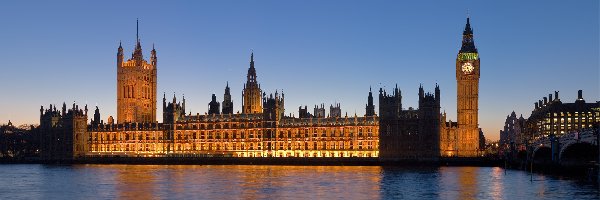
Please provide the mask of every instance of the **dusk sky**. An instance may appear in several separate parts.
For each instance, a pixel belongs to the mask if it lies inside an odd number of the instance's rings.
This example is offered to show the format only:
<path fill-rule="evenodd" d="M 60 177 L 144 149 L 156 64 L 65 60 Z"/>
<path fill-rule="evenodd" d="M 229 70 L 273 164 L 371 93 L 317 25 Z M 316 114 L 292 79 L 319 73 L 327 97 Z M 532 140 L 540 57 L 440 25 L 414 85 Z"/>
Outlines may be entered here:
<path fill-rule="evenodd" d="M 298 116 L 298 106 L 306 104 L 311 112 L 314 105 L 341 103 L 343 114 L 364 116 L 369 87 L 373 87 L 377 112 L 377 92 L 380 87 L 391 89 L 396 83 L 402 91 L 404 108 L 417 107 L 419 83 L 423 85 L 426 92 L 433 92 L 436 83 L 441 86 L 442 108 L 456 122 L 456 88 L 455 63 L 468 13 L 474 30 L 474 39 L 481 57 L 481 73 L 479 99 L 480 125 L 488 139 L 497 140 L 507 115 L 514 111 L 528 118 L 536 101 L 558 90 L 562 102 L 574 102 L 580 88 L 587 102 L 600 101 L 599 40 L 599 2 L 595 0 L 577 1 L 444 1 L 428 2 L 378 1 L 195 1 L 173 3 L 165 1 L 3 1 L 0 5 L 0 84 L 2 91 L 0 102 L 0 125 L 10 120 L 15 124 L 39 124 L 39 105 L 88 104 L 91 110 L 98 104 L 103 120 L 116 115 L 116 53 L 121 40 L 127 59 L 131 56 L 135 42 L 137 17 L 144 56 L 147 60 L 154 43 L 158 57 L 157 121 L 162 121 L 162 103 L 163 92 L 170 101 L 175 91 L 178 100 L 185 94 L 188 112 L 205 114 L 213 92 L 221 102 L 226 82 L 231 86 L 235 112 L 241 109 L 241 94 L 249 63 L 250 51 L 254 50 L 258 81 L 266 93 L 284 90 L 286 113 Z"/>

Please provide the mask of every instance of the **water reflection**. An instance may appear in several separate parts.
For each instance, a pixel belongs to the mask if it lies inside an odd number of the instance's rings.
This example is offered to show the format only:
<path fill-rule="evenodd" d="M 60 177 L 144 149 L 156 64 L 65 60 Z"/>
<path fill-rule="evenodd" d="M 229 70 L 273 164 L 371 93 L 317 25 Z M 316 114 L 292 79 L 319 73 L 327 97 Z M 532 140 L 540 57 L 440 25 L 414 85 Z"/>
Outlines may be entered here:
<path fill-rule="evenodd" d="M 118 197 L 122 199 L 132 199 L 136 198 L 143 199 L 151 199 L 155 194 L 152 192 L 156 191 L 156 175 L 153 173 L 138 173 L 138 171 L 136 170 L 149 171 L 156 168 L 155 166 L 124 166 L 114 166 L 114 169 L 116 169 L 115 178 L 115 188 L 117 192 Z"/>
<path fill-rule="evenodd" d="M 317 199 L 332 198 L 355 199 L 379 199 L 379 188 L 381 167 L 307 166 L 188 166 L 184 165 L 174 166 L 112 165 L 89 165 L 90 168 L 109 168 L 114 174 L 117 197 L 124 199 L 147 199 L 158 198 L 162 199 L 181 198 L 186 199 L 191 198 L 218 199 L 224 196 L 235 199 Z M 111 173 L 103 173 L 107 176 Z"/>
<path fill-rule="evenodd" d="M 480 168 L 476 167 L 461 167 L 463 168 L 458 168 L 458 181 L 459 199 L 473 199 L 475 198 L 478 191 L 477 178 L 478 173 Z"/>
<path fill-rule="evenodd" d="M 363 167 L 351 166 L 215 166 L 177 165 L 85 165 L 63 166 L 29 165 L 0 165 L 0 170 L 7 173 L 0 173 L 0 199 L 414 199 L 562 199 L 566 198 L 579 199 L 598 199 L 598 185 L 536 174 L 531 182 L 528 172 L 510 170 L 506 171 L 500 168 L 459 167 L 387 167 L 369 166 Z"/>

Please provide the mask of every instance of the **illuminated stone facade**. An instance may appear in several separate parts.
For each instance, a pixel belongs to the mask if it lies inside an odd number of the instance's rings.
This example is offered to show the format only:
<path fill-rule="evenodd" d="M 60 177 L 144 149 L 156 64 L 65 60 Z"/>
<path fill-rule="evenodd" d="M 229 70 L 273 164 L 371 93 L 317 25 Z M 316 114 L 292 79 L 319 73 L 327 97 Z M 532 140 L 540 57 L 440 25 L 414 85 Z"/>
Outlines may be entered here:
<path fill-rule="evenodd" d="M 117 123 L 132 123 L 137 122 L 139 123 L 156 122 L 156 111 L 157 67 L 157 56 L 154 47 L 151 52 L 150 62 L 147 62 L 143 57 L 140 39 L 137 37 L 134 51 L 131 58 L 125 61 L 123 49 L 120 43 L 117 56 Z"/>
<path fill-rule="evenodd" d="M 536 139 L 542 137 L 547 137 L 551 135 L 559 136 L 565 134 L 593 127 L 598 128 L 600 125 L 600 102 L 586 103 L 583 97 L 583 91 L 579 89 L 577 98 L 574 103 L 564 103 L 560 100 L 558 91 L 555 91 L 554 100 L 552 94 L 535 103 L 535 107 L 530 116 L 526 122 L 526 138 Z"/>
<path fill-rule="evenodd" d="M 436 85 L 434 93 L 426 93 L 419 86 L 419 108 L 403 110 L 400 90 L 396 87 L 390 95 L 380 88 L 379 95 L 379 117 L 375 112 L 371 90 L 367 99 L 365 116 L 343 116 L 339 102 L 330 106 L 329 115 L 325 115 L 325 105 L 315 106 L 313 115 L 309 113 L 307 107 L 299 108 L 299 117 L 285 116 L 285 97 L 282 91 L 268 96 L 262 91 L 258 82 L 253 53 L 251 54 L 246 83 L 243 87 L 241 112 L 234 113 L 228 82 L 222 104 L 218 103 L 217 96 L 213 93 L 207 114 L 187 114 L 185 97 L 179 102 L 174 94 L 172 101 L 167 102 L 166 94 L 163 95 L 163 123 L 156 122 L 156 75 L 157 59 L 155 48 L 151 52 L 150 62 L 144 61 L 139 36 L 131 59 L 123 61 L 123 48 L 119 45 L 117 57 L 117 122 L 110 115 L 106 123 L 100 119 L 100 112 L 97 107 L 91 124 L 77 125 L 72 130 L 62 129 L 77 139 L 65 139 L 75 146 L 70 151 L 74 157 L 89 156 L 141 156 L 148 157 L 164 156 L 207 157 L 221 156 L 232 157 L 379 157 L 385 160 L 437 160 L 440 155 L 469 157 L 477 156 L 480 144 L 480 130 L 478 124 L 479 55 L 473 41 L 473 33 L 467 18 L 462 47 L 457 56 L 456 65 L 458 122 L 446 122 L 446 114 L 440 114 L 440 88 Z M 42 113 L 41 122 L 50 131 L 55 120 Z M 51 110 L 49 116 L 55 116 Z M 87 108 L 85 114 L 87 120 Z"/>
<path fill-rule="evenodd" d="M 87 156 L 154 157 L 174 156 L 187 157 L 378 157 L 379 132 L 378 119 L 376 115 L 361 117 L 341 117 L 341 110 L 338 105 L 332 109 L 335 117 L 322 117 L 304 116 L 297 118 L 284 115 L 284 94 L 277 92 L 273 95 L 263 94 L 256 79 L 256 71 L 252 54 L 246 83 L 243 92 L 243 112 L 234 114 L 228 85 L 226 86 L 223 104 L 223 112 L 219 114 L 219 104 L 214 93 L 209 104 L 209 113 L 204 115 L 196 114 L 185 115 L 185 97 L 180 103 L 175 96 L 168 103 L 165 95 L 163 99 L 163 123 L 142 122 L 134 123 L 92 123 L 88 129 Z"/>
<path fill-rule="evenodd" d="M 441 132 L 440 143 L 441 155 L 446 156 L 475 157 L 479 155 L 480 149 L 480 136 L 478 124 L 478 100 L 480 69 L 480 60 L 478 52 L 473 39 L 473 31 L 471 27 L 469 18 L 467 18 L 466 26 L 463 35 L 462 46 L 457 56 L 456 63 L 457 95 L 457 123 L 443 121 L 440 128 Z"/>
<path fill-rule="evenodd" d="M 91 127 L 89 131 L 90 135 L 88 156 L 159 156 L 212 157 L 216 156 L 233 157 L 378 157 L 378 117 L 311 118 L 298 118 L 284 117 L 280 119 L 271 121 L 263 118 L 263 113 L 257 114 L 231 114 L 186 116 L 186 119 L 173 124 L 146 123 L 136 124 L 101 124 L 96 127 Z M 269 127 L 275 123 L 276 127 Z"/>

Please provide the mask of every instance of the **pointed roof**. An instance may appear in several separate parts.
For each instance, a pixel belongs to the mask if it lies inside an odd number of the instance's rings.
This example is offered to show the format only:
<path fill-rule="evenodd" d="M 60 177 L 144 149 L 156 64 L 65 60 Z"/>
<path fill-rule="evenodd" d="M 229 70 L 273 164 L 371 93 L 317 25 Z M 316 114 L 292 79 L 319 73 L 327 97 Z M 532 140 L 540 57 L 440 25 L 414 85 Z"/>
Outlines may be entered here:
<path fill-rule="evenodd" d="M 132 56 L 135 59 L 143 59 L 142 49 L 141 47 L 141 43 L 139 37 L 139 19 L 136 19 L 136 46 L 134 52 Z"/>
<path fill-rule="evenodd" d="M 470 19 L 471 18 L 467 17 L 467 22 L 465 28 L 464 32 L 463 30 L 463 35 L 472 35 L 473 33 L 473 31 L 470 25 Z"/>
<path fill-rule="evenodd" d="M 463 32 L 463 36 L 462 45 L 460 50 L 459 53 L 477 53 L 477 49 L 475 46 L 473 38 L 473 30 L 470 24 L 470 17 L 467 17 L 467 22 L 465 26 L 465 30 Z"/>
<path fill-rule="evenodd" d="M 250 68 L 248 70 L 247 79 L 247 83 L 254 82 L 256 82 L 256 69 L 254 67 L 253 50 L 251 54 L 250 64 Z"/>

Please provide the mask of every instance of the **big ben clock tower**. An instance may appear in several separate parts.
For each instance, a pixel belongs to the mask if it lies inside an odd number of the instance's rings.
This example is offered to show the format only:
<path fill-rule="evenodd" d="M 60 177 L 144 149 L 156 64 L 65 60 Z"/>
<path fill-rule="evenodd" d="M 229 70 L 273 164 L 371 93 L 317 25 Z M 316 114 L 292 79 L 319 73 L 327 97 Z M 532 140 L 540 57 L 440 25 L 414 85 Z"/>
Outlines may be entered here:
<path fill-rule="evenodd" d="M 473 38 L 473 31 L 471 27 L 469 18 L 467 18 L 466 26 L 463 35 L 462 46 L 457 56 L 456 63 L 457 95 L 457 113 L 458 121 L 457 155 L 463 157 L 475 157 L 478 155 L 479 145 L 478 112 L 478 98 L 480 71 L 480 60 L 477 49 L 475 46 Z"/>

